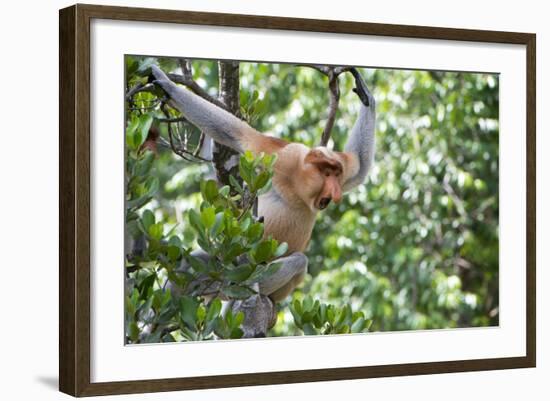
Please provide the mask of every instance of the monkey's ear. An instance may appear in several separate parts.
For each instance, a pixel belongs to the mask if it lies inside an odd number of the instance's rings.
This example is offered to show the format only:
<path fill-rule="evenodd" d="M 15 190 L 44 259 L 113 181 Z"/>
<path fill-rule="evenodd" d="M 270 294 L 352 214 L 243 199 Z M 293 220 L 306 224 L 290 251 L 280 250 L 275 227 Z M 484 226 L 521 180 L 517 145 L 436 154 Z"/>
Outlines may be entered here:
<path fill-rule="evenodd" d="M 311 149 L 308 153 L 304 159 L 305 163 L 310 163 L 316 166 L 322 171 L 325 169 L 329 169 L 341 172 L 344 170 L 343 162 L 333 157 L 330 157 L 321 151 L 317 149 Z M 340 155 L 337 156 L 340 158 Z"/>

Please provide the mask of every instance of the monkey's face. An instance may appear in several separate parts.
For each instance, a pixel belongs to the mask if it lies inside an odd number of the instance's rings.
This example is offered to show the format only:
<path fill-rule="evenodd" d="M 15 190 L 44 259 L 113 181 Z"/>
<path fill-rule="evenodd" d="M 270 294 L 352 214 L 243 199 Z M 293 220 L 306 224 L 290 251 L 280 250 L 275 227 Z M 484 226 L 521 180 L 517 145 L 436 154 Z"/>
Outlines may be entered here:
<path fill-rule="evenodd" d="M 342 163 L 337 155 L 322 146 L 309 151 L 304 160 L 304 168 L 307 178 L 305 183 L 307 202 L 312 210 L 323 210 L 332 202 L 339 203 L 342 198 L 342 192 L 343 170 Z"/>

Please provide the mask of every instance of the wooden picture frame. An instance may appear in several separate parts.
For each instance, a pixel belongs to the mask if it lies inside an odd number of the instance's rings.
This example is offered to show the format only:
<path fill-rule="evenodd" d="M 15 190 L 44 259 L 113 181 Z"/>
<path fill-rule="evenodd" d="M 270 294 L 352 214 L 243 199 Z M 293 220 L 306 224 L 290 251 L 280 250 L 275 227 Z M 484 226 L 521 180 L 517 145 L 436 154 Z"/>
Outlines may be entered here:
<path fill-rule="evenodd" d="M 535 219 L 536 213 L 535 163 L 536 109 L 536 38 L 534 34 L 337 21 L 227 14 L 87 5 L 79 4 L 60 10 L 59 21 L 60 32 L 59 109 L 60 129 L 59 250 L 60 254 L 59 277 L 59 391 L 75 396 L 87 396 L 274 384 L 472 371 L 534 367 L 536 362 L 535 253 L 536 235 Z M 146 380 L 107 382 L 91 382 L 90 375 L 91 354 L 90 311 L 90 213 L 91 209 L 90 190 L 90 23 L 91 19 L 101 19 L 263 29 L 368 35 L 389 37 L 481 42 L 524 45 L 526 49 L 526 100 L 527 190 L 525 195 L 527 207 L 526 245 L 526 356 L 510 357 L 355 367 L 270 372 Z"/>

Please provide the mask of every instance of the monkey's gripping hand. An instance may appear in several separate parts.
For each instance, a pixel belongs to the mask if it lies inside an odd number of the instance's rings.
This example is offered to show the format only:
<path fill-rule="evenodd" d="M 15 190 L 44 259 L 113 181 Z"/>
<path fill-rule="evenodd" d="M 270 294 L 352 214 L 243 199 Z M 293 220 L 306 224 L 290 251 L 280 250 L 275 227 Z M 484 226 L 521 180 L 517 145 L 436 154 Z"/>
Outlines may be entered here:
<path fill-rule="evenodd" d="M 223 109 L 206 100 L 187 89 L 174 83 L 159 67 L 152 65 L 152 73 L 154 78 L 153 83 L 161 88 L 167 95 L 169 99 L 169 104 L 180 111 L 183 116 L 194 125 L 217 142 L 229 147 L 239 152 L 243 152 L 247 148 L 247 144 L 251 142 L 257 142 L 261 136 L 258 132 L 251 127 L 245 122 Z"/>
<path fill-rule="evenodd" d="M 374 98 L 359 72 L 354 67 L 350 71 L 354 77 L 356 86 L 353 90 L 358 96 L 361 102 L 361 106 L 358 118 L 352 130 L 345 147 L 345 152 L 352 161 L 353 167 L 349 176 L 345 178 L 343 190 L 347 191 L 363 183 L 374 159 L 375 141 L 376 103 Z"/>
<path fill-rule="evenodd" d="M 352 89 L 354 93 L 356 93 L 360 99 L 364 106 L 368 107 L 375 102 L 374 99 L 362 77 L 355 67 L 349 70 L 354 77 L 355 81 L 356 87 Z"/>

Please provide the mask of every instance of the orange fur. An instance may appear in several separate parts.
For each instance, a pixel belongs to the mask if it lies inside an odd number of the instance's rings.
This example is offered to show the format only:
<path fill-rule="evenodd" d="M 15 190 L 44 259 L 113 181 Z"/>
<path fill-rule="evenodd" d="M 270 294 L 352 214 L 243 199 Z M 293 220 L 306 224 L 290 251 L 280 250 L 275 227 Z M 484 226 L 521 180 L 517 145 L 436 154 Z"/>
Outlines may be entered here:
<path fill-rule="evenodd" d="M 312 150 L 304 145 L 295 143 L 291 143 L 284 146 L 273 143 L 278 157 L 274 167 L 273 188 L 270 192 L 260 197 L 259 208 L 259 215 L 264 217 L 265 233 L 272 236 L 277 240 L 286 242 L 289 246 L 288 252 L 303 252 L 309 243 L 317 212 L 322 198 L 328 198 L 335 202 L 340 202 L 342 195 L 342 184 L 348 158 L 325 148 L 316 148 Z M 262 151 L 267 151 L 264 146 Z"/>
<path fill-rule="evenodd" d="M 244 134 L 240 140 L 240 142 L 244 149 L 250 150 L 254 153 L 258 154 L 262 152 L 269 154 L 276 153 L 290 143 L 282 139 L 261 134 L 253 129 L 249 129 L 251 130 Z"/>

